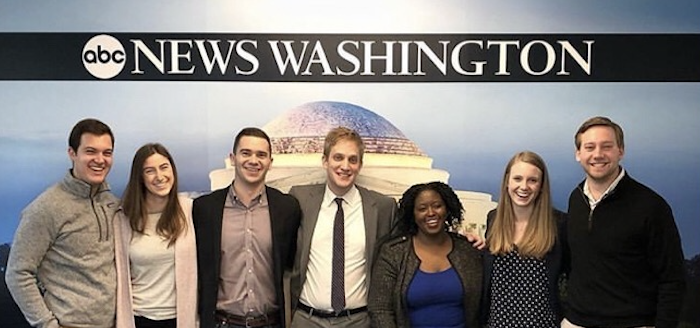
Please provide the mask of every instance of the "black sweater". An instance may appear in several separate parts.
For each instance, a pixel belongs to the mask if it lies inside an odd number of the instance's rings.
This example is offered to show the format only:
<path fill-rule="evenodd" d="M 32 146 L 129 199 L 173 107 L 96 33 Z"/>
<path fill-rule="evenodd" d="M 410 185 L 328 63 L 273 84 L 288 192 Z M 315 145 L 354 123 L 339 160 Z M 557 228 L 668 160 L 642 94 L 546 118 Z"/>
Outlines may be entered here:
<path fill-rule="evenodd" d="M 564 313 L 568 320 L 580 326 L 613 327 L 654 326 L 658 328 L 677 327 L 685 287 L 684 274 L 684 260 L 679 235 L 670 207 L 663 198 L 649 188 L 625 175 L 616 187 L 591 211 L 587 197 L 583 194 L 583 183 L 573 190 L 569 199 L 568 238 L 571 254 L 571 270 L 568 283 L 567 306 Z"/>

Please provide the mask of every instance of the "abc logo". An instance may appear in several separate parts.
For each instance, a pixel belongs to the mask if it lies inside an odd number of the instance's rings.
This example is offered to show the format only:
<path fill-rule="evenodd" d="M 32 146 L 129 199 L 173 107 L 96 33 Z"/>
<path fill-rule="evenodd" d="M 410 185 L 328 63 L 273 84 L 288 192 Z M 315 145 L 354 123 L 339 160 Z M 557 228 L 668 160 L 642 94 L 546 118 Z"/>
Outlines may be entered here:
<path fill-rule="evenodd" d="M 124 48 L 119 40 L 109 35 L 102 34 L 92 37 L 85 45 L 82 52 L 82 59 L 84 66 L 90 74 L 99 79 L 110 79 L 118 75 L 124 68 L 126 60 L 126 54 Z"/>

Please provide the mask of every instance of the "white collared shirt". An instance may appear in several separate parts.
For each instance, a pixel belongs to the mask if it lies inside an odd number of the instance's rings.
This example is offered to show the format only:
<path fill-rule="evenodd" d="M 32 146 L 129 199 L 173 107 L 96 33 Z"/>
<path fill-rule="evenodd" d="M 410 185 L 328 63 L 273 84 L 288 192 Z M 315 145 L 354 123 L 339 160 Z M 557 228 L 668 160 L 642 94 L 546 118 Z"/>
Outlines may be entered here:
<path fill-rule="evenodd" d="M 343 207 L 345 218 L 344 230 L 345 242 L 345 283 L 346 309 L 353 309 L 367 305 L 366 264 L 366 239 L 362 200 L 358 189 L 354 186 L 344 195 L 336 195 L 326 186 L 318 217 L 311 241 L 309 259 L 306 275 L 306 280 L 302 289 L 300 297 L 301 302 L 313 308 L 321 310 L 332 311 L 331 300 L 332 255 L 333 247 L 333 228 L 334 220 L 337 209 L 336 197 L 343 198 Z"/>
<path fill-rule="evenodd" d="M 622 167 L 619 174 L 615 180 L 611 184 L 601 196 L 597 201 L 593 196 L 594 195 L 590 192 L 590 188 L 588 183 L 588 179 L 585 180 L 583 188 L 584 195 L 586 195 L 589 201 L 589 205 L 591 210 L 595 209 L 595 208 L 611 191 L 615 189 L 618 184 L 625 174 L 625 171 Z"/>

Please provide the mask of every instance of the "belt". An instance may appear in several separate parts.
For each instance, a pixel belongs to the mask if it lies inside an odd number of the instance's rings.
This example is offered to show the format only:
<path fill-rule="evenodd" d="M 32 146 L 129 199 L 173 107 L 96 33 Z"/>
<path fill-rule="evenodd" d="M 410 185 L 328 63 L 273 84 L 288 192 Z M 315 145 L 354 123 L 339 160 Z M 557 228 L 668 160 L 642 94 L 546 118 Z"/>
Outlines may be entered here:
<path fill-rule="evenodd" d="M 331 318 L 344 316 L 348 316 L 359 313 L 367 311 L 367 307 L 365 306 L 353 309 L 345 309 L 337 313 L 335 312 L 320 310 L 310 307 L 300 302 L 298 302 L 297 308 L 309 314 L 310 315 L 322 318 Z"/>
<path fill-rule="evenodd" d="M 254 328 L 257 327 L 261 327 L 275 325 L 279 324 L 279 312 L 277 311 L 268 313 L 263 315 L 255 316 L 244 316 L 234 315 L 220 310 L 216 310 L 215 315 L 216 319 L 220 321 L 225 324 L 230 324 L 239 326 L 250 327 Z"/>

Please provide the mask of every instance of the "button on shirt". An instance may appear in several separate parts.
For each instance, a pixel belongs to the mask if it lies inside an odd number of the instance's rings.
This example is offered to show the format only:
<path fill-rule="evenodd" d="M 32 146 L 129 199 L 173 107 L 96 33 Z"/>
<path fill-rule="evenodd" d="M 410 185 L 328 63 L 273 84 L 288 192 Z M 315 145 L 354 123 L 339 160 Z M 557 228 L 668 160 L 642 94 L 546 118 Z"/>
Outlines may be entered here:
<path fill-rule="evenodd" d="M 300 295 L 301 302 L 311 307 L 322 310 L 332 311 L 331 300 L 333 234 L 334 219 L 337 209 L 336 197 L 343 198 L 345 249 L 345 283 L 346 309 L 358 308 L 367 305 L 366 266 L 366 240 L 362 201 L 358 189 L 354 186 L 344 195 L 335 195 L 327 186 L 324 195 L 315 228 L 312 237 L 306 279 Z"/>
<path fill-rule="evenodd" d="M 261 194 L 253 198 L 250 204 L 243 204 L 235 194 L 234 188 L 230 186 L 224 209 L 222 225 L 221 258 L 221 266 L 217 309 L 236 315 L 261 315 L 278 309 L 274 289 L 271 230 L 269 208 L 266 193 L 264 189 Z"/>

